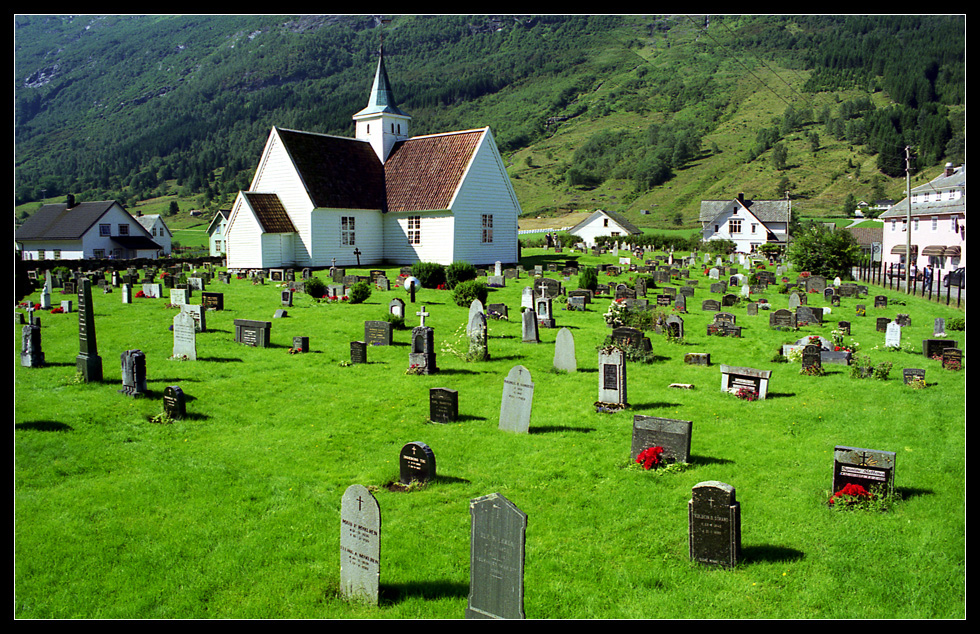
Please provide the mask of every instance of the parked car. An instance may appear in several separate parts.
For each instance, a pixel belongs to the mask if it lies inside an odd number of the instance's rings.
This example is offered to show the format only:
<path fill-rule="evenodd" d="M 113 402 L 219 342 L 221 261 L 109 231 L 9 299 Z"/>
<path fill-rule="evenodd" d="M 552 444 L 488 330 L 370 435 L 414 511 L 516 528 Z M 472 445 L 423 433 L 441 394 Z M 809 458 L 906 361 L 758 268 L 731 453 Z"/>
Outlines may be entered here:
<path fill-rule="evenodd" d="M 943 285 L 947 287 L 952 286 L 965 288 L 965 267 L 960 267 L 945 275 L 943 279 Z"/>

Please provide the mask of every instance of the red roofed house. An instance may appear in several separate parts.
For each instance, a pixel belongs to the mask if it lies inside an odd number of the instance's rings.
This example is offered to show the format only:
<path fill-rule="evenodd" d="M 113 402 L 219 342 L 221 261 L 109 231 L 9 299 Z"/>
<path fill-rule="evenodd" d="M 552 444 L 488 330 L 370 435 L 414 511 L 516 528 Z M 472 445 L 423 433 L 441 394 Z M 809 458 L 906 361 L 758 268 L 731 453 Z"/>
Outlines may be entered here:
<path fill-rule="evenodd" d="M 248 191 L 240 192 L 232 208 L 226 232 L 226 262 L 229 269 L 371 265 L 386 262 L 403 264 L 421 261 L 448 264 L 458 260 L 478 264 L 518 261 L 517 222 L 521 209 L 489 128 L 414 137 L 408 136 L 410 117 L 396 106 L 381 55 L 368 106 L 354 115 L 355 139 L 273 127 Z"/>

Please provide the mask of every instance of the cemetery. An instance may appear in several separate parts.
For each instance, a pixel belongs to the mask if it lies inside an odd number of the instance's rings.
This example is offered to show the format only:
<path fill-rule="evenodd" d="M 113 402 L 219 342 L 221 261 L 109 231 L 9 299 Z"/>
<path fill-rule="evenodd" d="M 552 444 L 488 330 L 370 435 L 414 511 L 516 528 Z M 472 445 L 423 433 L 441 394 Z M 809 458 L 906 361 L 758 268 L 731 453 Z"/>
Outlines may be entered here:
<path fill-rule="evenodd" d="M 589 619 L 941 619 L 965 617 L 965 310 L 871 285 L 827 293 L 835 284 L 780 265 L 744 265 L 728 255 L 524 248 L 519 261 L 481 270 L 475 282 L 486 290 L 485 299 L 458 298 L 454 289 L 425 287 L 403 266 L 311 270 L 228 271 L 222 267 L 168 271 L 87 271 L 52 281 L 41 273 L 36 290 L 15 305 L 15 604 L 18 618 Z M 305 292 L 309 276 L 323 281 L 323 297 Z M 596 288 L 579 289 L 586 270 L 598 271 Z"/>

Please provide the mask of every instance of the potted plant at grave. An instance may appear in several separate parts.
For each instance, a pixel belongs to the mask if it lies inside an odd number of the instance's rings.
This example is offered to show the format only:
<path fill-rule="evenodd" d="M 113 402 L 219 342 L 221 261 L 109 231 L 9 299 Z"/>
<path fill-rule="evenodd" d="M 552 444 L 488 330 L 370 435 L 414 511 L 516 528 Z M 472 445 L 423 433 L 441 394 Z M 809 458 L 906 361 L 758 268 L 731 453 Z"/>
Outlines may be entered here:
<path fill-rule="evenodd" d="M 664 452 L 664 448 L 659 446 L 649 447 L 640 452 L 635 460 L 636 463 L 643 465 L 644 469 L 647 470 L 661 466 L 663 464 L 662 455 Z"/>

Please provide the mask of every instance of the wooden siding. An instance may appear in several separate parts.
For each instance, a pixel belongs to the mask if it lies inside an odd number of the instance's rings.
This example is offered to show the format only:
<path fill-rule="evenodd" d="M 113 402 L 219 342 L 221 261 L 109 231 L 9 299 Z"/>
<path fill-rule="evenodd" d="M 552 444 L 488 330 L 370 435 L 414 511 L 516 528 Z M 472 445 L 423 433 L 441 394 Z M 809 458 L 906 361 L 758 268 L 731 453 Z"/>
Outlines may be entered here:
<path fill-rule="evenodd" d="M 297 239 L 293 241 L 294 253 L 289 255 L 288 260 L 295 262 L 295 266 L 313 266 L 313 253 L 314 249 L 311 233 L 311 213 L 313 206 L 306 189 L 275 129 L 271 134 L 266 146 L 260 166 L 250 187 L 250 191 L 277 194 L 283 205 L 288 211 L 289 217 L 297 231 Z"/>
<path fill-rule="evenodd" d="M 226 264 L 229 269 L 262 268 L 261 238 L 261 228 L 244 198 L 239 193 L 232 211 L 226 233 Z"/>
<path fill-rule="evenodd" d="M 359 210 L 317 209 L 312 214 L 311 243 L 313 247 L 310 266 L 331 266 L 335 257 L 337 266 L 351 267 L 357 265 L 357 256 L 353 253 L 355 248 L 360 251 L 360 262 L 362 266 L 380 263 L 385 257 L 383 220 L 381 210 Z M 353 217 L 355 221 L 355 246 L 341 245 L 341 217 Z"/>
<path fill-rule="evenodd" d="M 518 260 L 517 236 L 520 207 L 505 169 L 488 130 L 466 172 L 463 183 L 453 200 L 452 208 L 455 219 L 452 259 L 477 264 L 490 264 L 498 261 L 509 263 Z M 482 214 L 490 214 L 493 218 L 493 243 L 482 244 Z"/>
<path fill-rule="evenodd" d="M 449 211 L 435 211 L 433 212 L 408 212 L 403 214 L 387 213 L 384 218 L 384 247 L 385 259 L 391 262 L 408 265 L 418 261 L 433 262 L 447 265 L 453 262 L 454 217 Z M 408 244 L 408 220 L 410 216 L 420 216 L 421 240 L 420 244 Z"/>

